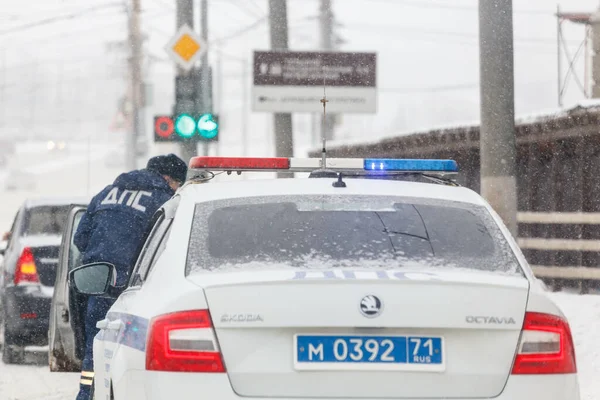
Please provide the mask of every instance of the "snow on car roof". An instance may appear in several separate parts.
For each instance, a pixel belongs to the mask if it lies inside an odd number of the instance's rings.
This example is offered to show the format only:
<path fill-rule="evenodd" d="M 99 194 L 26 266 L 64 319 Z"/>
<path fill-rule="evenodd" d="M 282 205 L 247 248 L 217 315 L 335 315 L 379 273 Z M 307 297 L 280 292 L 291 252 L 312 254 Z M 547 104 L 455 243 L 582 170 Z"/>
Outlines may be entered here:
<path fill-rule="evenodd" d="M 336 188 L 331 185 L 336 180 L 332 178 L 294 178 L 292 179 L 279 179 L 234 181 L 230 182 L 210 182 L 203 184 L 190 184 L 180 190 L 179 194 L 183 197 L 187 197 L 196 202 L 235 198 L 277 195 L 317 195 L 324 194 L 398 196 L 413 197 L 454 201 L 484 205 L 484 200 L 475 192 L 465 187 L 448 186 L 439 184 L 384 180 L 355 179 L 349 178 L 344 179 L 348 187 L 342 188 Z"/>
<path fill-rule="evenodd" d="M 45 206 L 55 206 L 75 204 L 83 204 L 85 205 L 89 203 L 90 199 L 89 197 L 85 197 L 79 196 L 80 197 L 73 196 L 75 197 L 48 197 L 28 198 L 24 203 L 25 208 L 31 208 Z"/>

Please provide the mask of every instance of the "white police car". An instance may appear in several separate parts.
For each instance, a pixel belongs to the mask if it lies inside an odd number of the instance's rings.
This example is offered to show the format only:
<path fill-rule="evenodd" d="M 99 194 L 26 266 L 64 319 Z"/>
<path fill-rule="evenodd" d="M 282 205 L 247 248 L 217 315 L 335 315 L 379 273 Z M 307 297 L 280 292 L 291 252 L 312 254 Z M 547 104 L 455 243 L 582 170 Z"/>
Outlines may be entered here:
<path fill-rule="evenodd" d="M 291 398 L 518 399 L 566 400 L 579 398 L 575 353 L 568 323 L 537 282 L 515 241 L 489 205 L 475 192 L 429 175 L 456 171 L 456 164 L 451 160 L 328 159 L 327 169 L 342 173 L 341 177 L 322 170 L 307 179 L 272 179 L 185 185 L 159 212 L 127 287 L 99 326 L 101 330 L 94 343 L 95 399 L 277 399 Z M 199 171 L 236 171 L 267 170 L 309 171 L 321 167 L 320 159 L 196 157 L 189 164 Z M 69 280 L 82 293 L 99 295 L 108 292 L 115 277 L 112 266 L 92 263 L 72 270 Z M 103 279 L 89 280 L 95 274 Z"/>

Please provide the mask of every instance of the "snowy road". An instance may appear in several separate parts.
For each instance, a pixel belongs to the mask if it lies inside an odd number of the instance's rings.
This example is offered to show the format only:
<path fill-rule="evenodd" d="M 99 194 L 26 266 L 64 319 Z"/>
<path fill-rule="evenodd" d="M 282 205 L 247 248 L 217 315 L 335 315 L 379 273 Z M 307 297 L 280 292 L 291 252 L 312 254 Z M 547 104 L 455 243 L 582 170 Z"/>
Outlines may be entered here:
<path fill-rule="evenodd" d="M 19 156 L 17 161 L 21 166 L 25 166 L 36 175 L 37 185 L 35 192 L 3 192 L 0 188 L 0 231 L 8 229 L 17 208 L 25 198 L 36 195 L 47 196 L 87 195 L 96 191 L 112 180 L 121 171 L 116 168 L 106 168 L 103 157 L 109 150 L 102 146 L 93 149 L 94 155 L 93 162 L 89 163 L 76 152 L 68 156 L 60 155 L 24 153 Z M 551 294 L 570 320 L 576 346 L 582 396 L 582 400 L 600 399 L 600 347 L 597 342 L 600 335 L 600 295 L 581 296 L 567 293 Z M 0 364 L 0 400 L 74 400 L 78 387 L 79 375 L 71 373 L 50 373 L 47 364 L 47 359 L 43 352 L 33 352 L 28 354 L 28 365 L 10 366 Z M 89 174 L 92 183 L 88 189 L 87 180 Z"/>
<path fill-rule="evenodd" d="M 600 398 L 600 347 L 597 342 L 600 335 L 600 296 L 596 295 L 583 296 L 565 293 L 557 293 L 552 296 L 569 318 L 575 340 L 582 396 L 582 400 L 595 400 Z M 34 354 L 30 359 L 33 363 L 36 359 L 41 365 L 13 366 L 7 366 L 0 363 L 0 400 L 73 400 L 76 396 L 79 374 L 50 373 L 42 354 Z"/>

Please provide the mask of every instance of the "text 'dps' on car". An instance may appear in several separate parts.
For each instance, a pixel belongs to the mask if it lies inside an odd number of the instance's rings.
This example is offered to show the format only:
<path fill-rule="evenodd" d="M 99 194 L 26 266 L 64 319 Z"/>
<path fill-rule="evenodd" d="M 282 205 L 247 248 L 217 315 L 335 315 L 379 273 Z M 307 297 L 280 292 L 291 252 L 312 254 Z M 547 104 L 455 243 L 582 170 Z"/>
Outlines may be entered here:
<path fill-rule="evenodd" d="M 579 398 L 575 352 L 568 322 L 534 277 L 516 243 L 496 213 L 479 195 L 447 178 L 458 171 L 453 160 L 353 159 L 318 159 L 198 157 L 191 160 L 192 177 L 156 215 L 129 282 L 107 315 L 94 342 L 94 388 L 96 399 L 196 399 L 200 396 L 233 400 L 248 397 L 259 399 L 314 398 L 359 399 L 528 399 L 563 400 Z M 68 284 L 81 295 L 104 296 L 114 293 L 115 271 L 112 265 L 100 263 L 76 267 L 68 273 Z M 219 172 L 266 171 L 309 172 L 309 178 L 251 180 L 200 184 Z"/>

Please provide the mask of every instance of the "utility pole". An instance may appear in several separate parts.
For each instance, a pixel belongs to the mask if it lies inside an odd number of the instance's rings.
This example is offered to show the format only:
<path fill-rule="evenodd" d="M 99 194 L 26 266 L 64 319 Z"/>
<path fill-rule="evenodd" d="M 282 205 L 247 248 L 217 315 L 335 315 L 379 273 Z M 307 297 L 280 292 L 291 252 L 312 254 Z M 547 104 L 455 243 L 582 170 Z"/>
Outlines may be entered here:
<path fill-rule="evenodd" d="M 516 239 L 518 232 L 517 220 L 516 155 L 514 112 L 514 81 L 512 0 L 479 0 L 480 85 L 481 99 L 480 111 L 481 115 L 480 137 L 481 181 L 481 193 L 500 216 L 512 234 Z"/>
<path fill-rule="evenodd" d="M 590 17 L 590 24 L 592 39 L 592 44 L 593 48 L 591 65 L 592 73 L 592 83 L 591 98 L 600 98 L 600 10 L 596 10 Z"/>
<path fill-rule="evenodd" d="M 216 113 L 220 115 L 222 113 L 223 105 L 222 107 L 223 101 L 223 73 L 222 56 L 221 51 L 217 51 L 217 74 L 218 78 L 217 83 L 217 90 L 218 95 L 216 96 L 216 100 L 213 99 L 215 104 L 213 104 Z M 220 155 L 220 147 L 218 141 L 215 145 L 215 155 L 218 156 Z"/>
<path fill-rule="evenodd" d="M 176 28 L 178 29 L 183 26 L 186 25 L 193 29 L 194 25 L 193 0 L 177 0 L 176 7 Z M 197 156 L 197 146 L 196 142 L 190 141 L 185 141 L 180 144 L 180 155 L 186 163 L 193 157 Z M 181 112 L 190 113 L 194 112 L 194 104 L 180 104 L 176 103 L 174 112 L 172 113 L 175 115 Z M 187 72 L 181 67 L 177 66 L 177 76 L 179 77 L 190 76 L 191 72 Z M 181 82 L 176 81 L 176 85 L 175 89 L 176 93 L 185 91 L 185 88 L 176 87 L 181 84 Z"/>
<path fill-rule="evenodd" d="M 5 116 L 7 105 L 5 98 L 5 89 L 7 84 L 6 73 L 6 49 L 4 46 L 1 51 L 1 61 L 2 81 L 0 87 L 0 109 L 2 110 L 0 116 L 0 126 L 4 127 L 5 123 Z"/>
<path fill-rule="evenodd" d="M 248 145 L 249 137 L 248 139 L 249 109 L 250 109 L 248 88 L 250 84 L 249 79 L 249 68 L 248 61 L 244 60 L 242 63 L 243 72 L 242 75 L 243 96 L 242 103 L 242 124 L 243 146 L 243 155 L 248 157 Z"/>
<path fill-rule="evenodd" d="M 287 0 L 269 0 L 269 12 L 270 34 L 271 47 L 273 50 L 284 51 L 288 51 L 288 29 L 287 6 Z M 274 113 L 274 132 L 276 156 L 281 157 L 293 157 L 293 153 L 294 149 L 293 142 L 292 117 L 291 113 Z M 287 178 L 292 177 L 284 173 L 278 173 L 277 178 Z"/>
<path fill-rule="evenodd" d="M 562 64 L 561 49 L 561 45 L 562 27 L 560 18 L 560 6 L 561 5 L 557 4 L 557 15 L 556 13 L 557 21 L 557 66 L 558 72 L 557 70 L 558 88 L 558 106 L 562 108 Z"/>
<path fill-rule="evenodd" d="M 213 108 L 212 105 L 212 99 L 211 95 L 212 91 L 212 81 L 209 77 L 208 52 L 204 52 L 201 58 L 201 83 L 203 90 L 201 91 L 202 95 L 201 102 L 201 113 L 211 113 Z M 200 22 L 201 32 L 201 36 L 204 42 L 208 44 L 208 0 L 201 0 Z M 204 142 L 202 143 L 203 155 L 208 155 L 208 143 Z"/>
<path fill-rule="evenodd" d="M 142 124 L 141 105 L 142 101 L 141 97 L 142 81 L 141 66 L 142 62 L 141 51 L 142 44 L 140 26 L 140 13 L 141 11 L 140 0 L 132 0 L 129 16 L 129 39 L 131 51 L 130 62 L 131 94 L 133 126 L 133 130 L 127 134 L 126 143 L 126 166 L 127 170 L 132 170 L 137 168 L 137 163 L 136 140 L 142 136 L 141 128 Z"/>
<path fill-rule="evenodd" d="M 333 26 L 334 16 L 332 10 L 332 0 L 320 0 L 320 15 L 319 19 L 320 23 L 320 47 L 322 51 L 330 51 L 334 50 L 333 39 Z M 328 140 L 333 140 L 334 133 L 335 116 L 332 114 L 328 114 L 325 116 L 321 115 L 321 137 L 324 137 Z"/>

